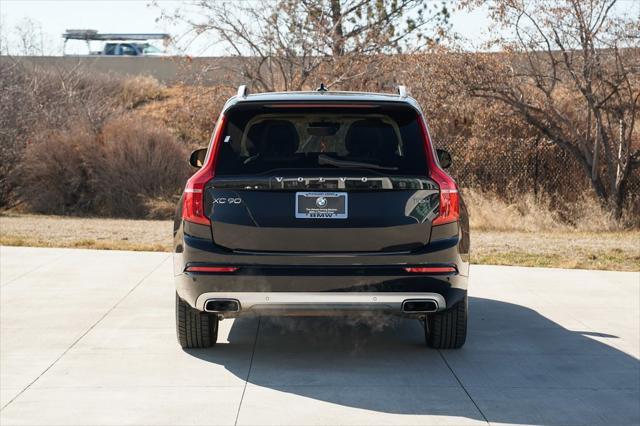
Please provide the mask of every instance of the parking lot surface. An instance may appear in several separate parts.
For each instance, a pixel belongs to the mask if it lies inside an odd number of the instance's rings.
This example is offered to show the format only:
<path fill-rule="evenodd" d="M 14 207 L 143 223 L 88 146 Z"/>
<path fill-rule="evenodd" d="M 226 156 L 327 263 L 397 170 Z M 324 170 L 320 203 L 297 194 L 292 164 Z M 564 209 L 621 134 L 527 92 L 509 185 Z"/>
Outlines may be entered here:
<path fill-rule="evenodd" d="M 487 266 L 473 266 L 471 273 L 469 337 L 462 350 L 441 351 L 424 348 L 423 329 L 417 321 L 383 318 L 365 320 L 313 318 L 248 318 L 221 321 L 219 343 L 212 349 L 183 351 L 176 342 L 171 254 L 165 253 L 2 247 L 0 251 L 0 383 L 1 425 L 72 424 L 76 425 L 155 424 L 323 425 L 528 424 L 640 424 L 640 273 Z"/>

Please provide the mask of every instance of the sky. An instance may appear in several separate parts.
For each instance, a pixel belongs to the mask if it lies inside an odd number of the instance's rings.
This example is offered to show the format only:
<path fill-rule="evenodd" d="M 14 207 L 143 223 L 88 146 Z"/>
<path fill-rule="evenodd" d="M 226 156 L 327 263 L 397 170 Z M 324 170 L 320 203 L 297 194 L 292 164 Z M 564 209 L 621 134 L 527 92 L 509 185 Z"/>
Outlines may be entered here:
<path fill-rule="evenodd" d="M 30 21 L 38 34 L 38 46 L 42 45 L 45 54 L 62 55 L 63 41 L 60 35 L 67 29 L 94 29 L 104 33 L 131 33 L 166 32 L 174 36 L 184 33 L 185 28 L 163 21 L 158 21 L 161 7 L 171 11 L 182 4 L 178 0 L 158 0 L 159 7 L 151 5 L 151 0 L 92 0 L 88 1 L 72 0 L 0 0 L 0 30 L 5 46 L 10 49 L 18 44 L 15 28 L 19 26 L 25 27 L 26 20 Z M 454 12 L 451 22 L 454 30 L 463 31 L 466 35 L 475 39 L 481 38 L 486 29 L 488 21 L 484 12 L 480 10 L 473 13 Z M 223 48 L 214 46 L 207 48 L 203 41 L 190 46 L 186 53 L 195 56 L 213 56 L 225 54 Z M 66 53 L 86 53 L 86 45 L 81 41 L 68 41 Z M 101 46 L 96 41 L 92 47 L 95 51 Z"/>
<path fill-rule="evenodd" d="M 183 3 L 175 0 L 157 0 L 159 7 L 151 5 L 151 0 L 0 0 L 0 32 L 4 46 L 2 52 L 9 46 L 9 51 L 18 44 L 15 28 L 19 26 L 25 27 L 25 20 L 29 20 L 38 34 L 38 47 L 42 46 L 45 54 L 54 55 L 62 55 L 63 41 L 60 35 L 67 29 L 94 29 L 104 33 L 130 33 L 163 32 L 176 36 L 185 32 L 186 28 L 172 24 L 166 21 L 158 20 L 161 8 L 172 10 Z M 487 39 L 490 23 L 485 10 L 479 9 L 472 12 L 454 10 L 451 18 L 452 30 L 463 35 L 467 38 L 479 42 Z M 202 39 L 190 45 L 186 53 L 193 56 L 217 56 L 226 54 L 221 46 L 212 46 Z M 87 53 L 86 46 L 83 41 L 68 41 L 66 53 Z M 640 4 L 640 0 L 621 0 L 621 10 L 634 9 Z M 101 47 L 97 41 L 91 48 L 96 51 Z"/>

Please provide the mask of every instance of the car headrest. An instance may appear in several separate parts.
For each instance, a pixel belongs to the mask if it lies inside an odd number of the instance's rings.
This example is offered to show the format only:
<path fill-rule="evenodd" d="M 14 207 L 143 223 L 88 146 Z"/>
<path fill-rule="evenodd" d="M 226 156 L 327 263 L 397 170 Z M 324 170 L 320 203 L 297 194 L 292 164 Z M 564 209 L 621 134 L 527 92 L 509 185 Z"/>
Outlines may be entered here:
<path fill-rule="evenodd" d="M 249 129 L 246 140 L 246 144 L 247 150 L 250 156 L 258 155 L 258 147 L 261 143 L 261 139 L 265 129 L 264 122 L 262 122 L 254 125 Z"/>
<path fill-rule="evenodd" d="M 259 154 L 264 157 L 291 157 L 297 151 L 299 144 L 299 135 L 294 125 L 290 121 L 282 120 L 266 120 L 252 126 L 247 135 L 247 148 L 250 155 L 254 155 Z"/>
<path fill-rule="evenodd" d="M 399 142 L 396 134 L 392 126 L 379 120 L 372 120 L 360 120 L 352 123 L 346 135 L 345 146 L 350 156 L 365 158 L 389 158 L 393 156 L 397 153 Z"/>

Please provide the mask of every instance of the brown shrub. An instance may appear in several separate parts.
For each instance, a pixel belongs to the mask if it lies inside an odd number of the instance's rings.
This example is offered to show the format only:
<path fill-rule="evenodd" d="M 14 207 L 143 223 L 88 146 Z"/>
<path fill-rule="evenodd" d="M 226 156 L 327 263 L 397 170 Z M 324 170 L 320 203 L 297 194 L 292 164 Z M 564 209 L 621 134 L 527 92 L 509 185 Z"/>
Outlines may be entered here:
<path fill-rule="evenodd" d="M 148 198 L 144 200 L 146 211 L 145 219 L 172 219 L 176 211 L 177 204 L 180 198 L 180 194 L 176 194 L 172 197 L 152 198 Z"/>
<path fill-rule="evenodd" d="M 20 161 L 29 142 L 37 144 L 37 148 L 32 147 L 31 150 L 45 150 L 66 138 L 63 134 L 67 132 L 69 138 L 75 140 L 88 129 L 94 132 L 98 132 L 103 123 L 119 110 L 115 97 L 121 89 L 120 80 L 105 74 L 90 74 L 80 69 L 32 68 L 19 61 L 11 61 L 0 62 L 0 207 L 15 205 L 18 201 L 16 175 L 22 173 Z M 45 141 L 52 136 L 56 142 Z M 44 140 L 47 145 L 39 146 Z"/>
<path fill-rule="evenodd" d="M 18 164 L 26 144 L 27 129 L 33 124 L 29 117 L 22 113 L 23 110 L 33 110 L 35 107 L 33 98 L 25 88 L 27 84 L 27 77 L 17 66 L 4 63 L 0 63 L 0 207 L 11 203 L 15 183 L 11 177 Z"/>
<path fill-rule="evenodd" d="M 118 118 L 107 123 L 100 135 L 79 127 L 73 130 L 42 133 L 28 146 L 17 177 L 20 199 L 29 211 L 53 214 L 93 214 L 120 217 L 145 217 L 151 215 L 157 218 L 171 217 L 176 196 L 189 173 L 186 149 L 163 127 L 156 123 L 142 122 L 129 119 Z"/>
<path fill-rule="evenodd" d="M 21 166 L 16 172 L 17 188 L 20 200 L 32 211 L 41 213 L 68 214 L 93 211 L 95 190 L 91 163 L 96 154 L 94 142 L 94 135 L 86 129 L 80 127 L 72 130 L 42 133 L 27 145 Z"/>
<path fill-rule="evenodd" d="M 140 121 L 129 119 L 119 119 L 107 123 L 99 139 L 100 149 L 100 157 L 95 160 L 93 167 L 97 188 L 96 195 L 96 211 L 101 214 L 120 217 L 143 217 L 149 212 L 148 199 L 168 199 L 178 193 L 188 175 L 187 150 L 162 126 L 157 123 Z"/>
<path fill-rule="evenodd" d="M 151 101 L 160 100 L 166 97 L 166 89 L 156 78 L 149 76 L 142 75 L 129 78 L 123 81 L 121 90 L 118 98 L 121 104 L 126 108 L 132 109 Z"/>
<path fill-rule="evenodd" d="M 166 89 L 167 97 L 160 101 L 147 104 L 138 109 L 137 114 L 141 117 L 150 117 L 162 123 L 184 144 L 193 149 L 207 146 L 212 131 L 216 120 L 224 103 L 234 93 L 231 89 L 220 86 L 211 87 L 179 85 Z"/>

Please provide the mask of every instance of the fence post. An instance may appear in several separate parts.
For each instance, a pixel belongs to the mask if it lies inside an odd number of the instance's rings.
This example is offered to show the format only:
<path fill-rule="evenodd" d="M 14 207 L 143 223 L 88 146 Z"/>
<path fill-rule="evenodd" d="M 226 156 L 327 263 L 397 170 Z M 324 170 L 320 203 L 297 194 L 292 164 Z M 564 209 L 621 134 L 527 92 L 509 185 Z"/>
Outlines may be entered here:
<path fill-rule="evenodd" d="M 534 199 L 538 202 L 539 168 L 539 148 L 538 150 L 540 136 L 536 136 L 534 143 Z"/>

